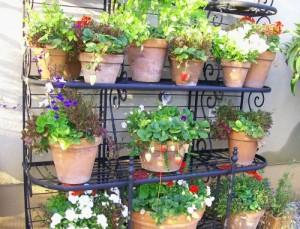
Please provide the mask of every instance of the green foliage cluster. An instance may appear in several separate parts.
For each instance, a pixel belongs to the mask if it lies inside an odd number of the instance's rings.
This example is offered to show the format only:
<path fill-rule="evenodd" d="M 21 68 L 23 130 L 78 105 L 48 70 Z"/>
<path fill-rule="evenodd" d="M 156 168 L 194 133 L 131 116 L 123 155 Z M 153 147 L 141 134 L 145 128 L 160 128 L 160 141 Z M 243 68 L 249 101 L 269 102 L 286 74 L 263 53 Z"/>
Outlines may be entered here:
<path fill-rule="evenodd" d="M 26 36 L 28 43 L 32 46 L 41 47 L 50 46 L 54 48 L 60 49 L 67 52 L 74 50 L 77 38 L 74 30 L 72 27 L 73 25 L 72 18 L 66 16 L 58 4 L 57 0 L 53 0 L 49 3 L 43 3 L 42 12 L 35 11 L 30 9 L 26 18 L 25 19 L 25 28 Z"/>

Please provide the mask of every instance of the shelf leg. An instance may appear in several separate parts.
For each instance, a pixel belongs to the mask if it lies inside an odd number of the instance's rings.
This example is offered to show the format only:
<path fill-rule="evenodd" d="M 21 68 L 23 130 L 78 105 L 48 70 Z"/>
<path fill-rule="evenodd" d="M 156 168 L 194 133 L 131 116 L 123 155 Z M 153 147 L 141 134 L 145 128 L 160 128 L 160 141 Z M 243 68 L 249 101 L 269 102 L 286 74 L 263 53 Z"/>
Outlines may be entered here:
<path fill-rule="evenodd" d="M 128 191 L 128 213 L 129 211 L 128 218 L 128 229 L 131 229 L 132 227 L 131 215 L 132 213 L 132 208 L 133 190 L 133 182 L 134 176 L 133 178 L 134 170 L 134 164 L 133 157 L 130 157 L 129 166 L 129 174 Z"/>

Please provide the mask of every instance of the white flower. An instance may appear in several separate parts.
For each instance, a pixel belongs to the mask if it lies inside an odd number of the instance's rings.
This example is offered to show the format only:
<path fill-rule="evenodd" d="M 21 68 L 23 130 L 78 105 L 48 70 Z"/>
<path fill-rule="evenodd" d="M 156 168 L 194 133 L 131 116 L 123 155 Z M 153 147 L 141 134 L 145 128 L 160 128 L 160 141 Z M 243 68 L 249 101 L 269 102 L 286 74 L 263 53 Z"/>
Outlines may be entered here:
<path fill-rule="evenodd" d="M 120 197 L 119 196 L 115 194 L 111 194 L 109 197 L 109 201 L 110 200 L 114 203 L 121 203 Z"/>
<path fill-rule="evenodd" d="M 120 190 L 116 187 L 114 187 L 109 190 L 117 195 L 120 196 Z"/>
<path fill-rule="evenodd" d="M 144 215 L 146 211 L 144 210 L 146 209 L 141 209 L 140 212 L 141 215 Z"/>
<path fill-rule="evenodd" d="M 209 197 L 211 198 L 206 198 L 205 201 L 206 206 L 211 207 L 213 200 L 214 202 L 214 197 Z"/>
<path fill-rule="evenodd" d="M 86 195 L 83 195 L 79 197 L 79 208 L 82 209 L 85 207 L 87 207 L 92 208 L 93 206 L 93 197 L 90 197 Z"/>
<path fill-rule="evenodd" d="M 187 208 L 187 212 L 192 215 L 197 209 L 194 204 L 192 206 Z"/>
<path fill-rule="evenodd" d="M 207 186 L 207 196 L 210 196 L 211 194 L 211 190 L 209 186 Z"/>
<path fill-rule="evenodd" d="M 102 204 L 101 202 L 102 206 L 108 206 L 110 204 L 107 202 L 102 202 Z"/>
<path fill-rule="evenodd" d="M 141 104 L 139 107 L 140 111 L 144 111 L 144 105 Z"/>
<path fill-rule="evenodd" d="M 67 228 L 68 229 L 76 229 L 73 225 L 69 224 Z"/>
<path fill-rule="evenodd" d="M 60 223 L 63 218 L 59 213 L 55 213 L 51 218 L 51 226 L 50 224 L 51 228 L 55 228 L 56 225 Z"/>
<path fill-rule="evenodd" d="M 45 84 L 46 92 L 48 93 L 52 93 L 54 89 L 52 83 L 49 82 Z"/>
<path fill-rule="evenodd" d="M 67 209 L 65 213 L 65 218 L 69 221 L 73 221 L 77 219 L 77 215 L 75 211 L 73 210 L 75 209 Z"/>
<path fill-rule="evenodd" d="M 187 187 L 188 185 L 186 181 L 184 180 L 179 180 L 177 181 L 178 185 Z"/>
<path fill-rule="evenodd" d="M 39 102 L 39 107 L 47 107 L 49 104 L 49 100 L 47 99 L 42 100 L 44 101 Z"/>
<path fill-rule="evenodd" d="M 128 215 L 128 207 L 125 205 L 124 204 L 122 211 L 122 215 L 123 217 L 127 217 Z"/>
<path fill-rule="evenodd" d="M 82 207 L 81 213 L 79 217 L 82 219 L 88 219 L 92 217 L 93 213 L 90 207 L 84 207 L 83 209 Z"/>
<path fill-rule="evenodd" d="M 121 123 L 121 127 L 124 129 L 127 128 L 127 123 L 125 121 Z"/>
<path fill-rule="evenodd" d="M 97 218 L 97 223 L 99 226 L 100 224 L 102 228 L 105 229 L 108 227 L 107 219 L 105 215 L 101 214 L 102 215 L 98 215 Z"/>

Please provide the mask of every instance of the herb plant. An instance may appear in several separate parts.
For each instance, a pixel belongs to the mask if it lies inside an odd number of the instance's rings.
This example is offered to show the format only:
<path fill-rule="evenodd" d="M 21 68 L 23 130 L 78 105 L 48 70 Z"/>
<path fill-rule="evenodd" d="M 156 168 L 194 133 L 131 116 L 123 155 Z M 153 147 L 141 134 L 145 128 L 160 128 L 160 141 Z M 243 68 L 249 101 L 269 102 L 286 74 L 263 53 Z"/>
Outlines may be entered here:
<path fill-rule="evenodd" d="M 214 197 L 211 197 L 210 188 L 204 184 L 202 180 L 195 180 L 189 183 L 183 180 L 179 180 L 177 181 L 171 181 L 162 183 L 146 184 L 141 185 L 137 187 L 134 191 L 133 206 L 133 210 L 141 214 L 150 213 L 154 220 L 158 224 L 162 224 L 168 217 L 177 216 L 184 214 L 191 218 L 199 218 L 197 212 L 205 208 L 205 206 L 211 207 Z"/>
<path fill-rule="evenodd" d="M 42 7 L 42 12 L 34 11 L 30 9 L 28 15 L 25 19 L 25 28 L 26 38 L 29 45 L 35 47 L 41 47 L 50 46 L 54 48 L 60 49 L 67 52 L 74 50 L 75 46 L 75 43 L 77 39 L 74 31 L 73 26 L 72 18 L 66 16 L 58 4 L 57 0 L 53 0 L 48 4 L 45 2 Z"/>

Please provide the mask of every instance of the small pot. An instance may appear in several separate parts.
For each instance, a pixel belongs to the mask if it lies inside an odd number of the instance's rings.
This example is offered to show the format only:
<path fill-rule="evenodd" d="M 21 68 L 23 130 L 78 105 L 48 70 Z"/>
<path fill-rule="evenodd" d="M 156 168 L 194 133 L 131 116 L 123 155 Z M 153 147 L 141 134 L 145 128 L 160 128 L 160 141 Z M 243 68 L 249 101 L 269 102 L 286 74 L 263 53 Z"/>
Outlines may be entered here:
<path fill-rule="evenodd" d="M 268 51 L 266 51 L 259 56 L 257 60 L 257 63 L 252 63 L 251 67 L 248 72 L 245 82 L 244 86 L 246 87 L 257 88 L 261 88 L 263 87 L 268 75 L 271 66 L 274 59 L 275 59 L 276 53 Z"/>
<path fill-rule="evenodd" d="M 221 64 L 223 68 L 224 76 L 224 82 L 225 86 L 230 87 L 243 87 L 246 77 L 248 71 L 251 65 L 251 63 L 247 62 L 245 63 L 233 61 L 228 61 L 222 60 Z"/>
<path fill-rule="evenodd" d="M 82 66 L 82 72 L 84 77 L 84 81 L 87 83 L 92 83 L 90 84 L 99 83 L 115 83 L 121 69 L 121 66 L 124 60 L 124 55 L 119 55 L 107 54 L 100 56 L 96 54 L 83 52 L 84 53 L 80 53 L 79 58 L 80 61 Z M 94 63 L 99 60 L 99 64 L 96 66 L 96 70 L 91 68 Z"/>
<path fill-rule="evenodd" d="M 265 211 L 263 210 L 256 212 L 244 212 L 232 215 L 229 220 L 229 229 L 256 229 L 259 222 Z"/>
<path fill-rule="evenodd" d="M 165 144 L 156 143 L 152 142 L 148 148 L 143 151 L 140 155 L 141 166 L 145 169 L 154 172 L 173 172 L 179 170 L 183 160 L 184 154 L 188 152 L 189 144 L 183 143 L 172 142 L 168 142 Z"/>
<path fill-rule="evenodd" d="M 228 140 L 229 152 L 231 157 L 235 146 L 238 150 L 238 159 L 237 164 L 246 166 L 252 164 L 253 161 L 258 147 L 257 140 L 249 136 L 242 132 L 238 132 L 232 131 L 229 136 Z"/>
<path fill-rule="evenodd" d="M 178 85 L 195 86 L 198 82 L 202 73 L 204 62 L 197 60 L 190 60 L 182 62 L 177 61 L 176 58 L 171 57 L 170 59 L 172 80 Z"/>
<path fill-rule="evenodd" d="M 57 144 L 50 145 L 50 147 L 58 179 L 61 183 L 70 184 L 80 184 L 88 182 L 91 176 L 97 152 L 98 152 L 98 146 L 101 142 L 101 138 L 96 138 L 95 143 L 91 143 L 86 140 L 82 140 L 80 144 L 71 145 L 68 149 L 64 150 Z"/>
<path fill-rule="evenodd" d="M 128 55 L 128 60 L 132 74 L 132 78 L 134 81 L 145 82 L 159 82 L 162 76 L 163 69 L 167 52 L 168 42 L 164 39 L 149 39 L 143 43 L 142 47 L 138 47 L 134 45 L 129 46 L 127 53 Z"/>
<path fill-rule="evenodd" d="M 37 62 L 38 70 L 42 80 L 50 80 L 52 75 L 59 74 L 63 75 L 66 66 L 68 55 L 67 53 L 63 51 L 58 49 L 46 48 L 38 48 L 32 47 L 31 49 L 33 57 L 35 57 Z"/>
<path fill-rule="evenodd" d="M 293 224 L 291 215 L 286 215 L 278 217 L 275 217 L 269 213 L 266 213 L 263 218 L 260 229 L 291 229 Z"/>
<path fill-rule="evenodd" d="M 131 217 L 133 224 L 133 229 L 196 229 L 197 227 L 198 222 L 202 217 L 204 213 L 205 209 L 204 209 L 197 211 L 198 217 L 199 218 L 193 218 L 184 214 L 176 216 L 169 217 L 161 224 L 156 224 L 149 212 L 145 212 L 143 215 L 137 212 L 133 212 Z"/>

